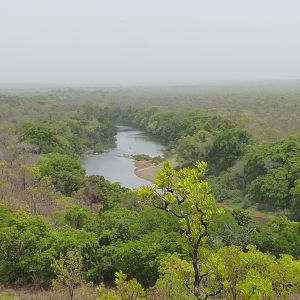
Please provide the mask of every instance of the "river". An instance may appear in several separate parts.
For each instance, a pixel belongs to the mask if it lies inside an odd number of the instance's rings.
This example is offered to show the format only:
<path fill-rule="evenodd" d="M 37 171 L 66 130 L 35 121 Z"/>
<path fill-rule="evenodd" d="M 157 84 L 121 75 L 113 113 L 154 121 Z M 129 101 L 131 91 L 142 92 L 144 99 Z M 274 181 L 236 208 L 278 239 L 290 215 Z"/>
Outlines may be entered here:
<path fill-rule="evenodd" d="M 138 188 L 143 185 L 150 185 L 150 182 L 135 175 L 134 170 L 135 170 L 134 161 L 130 156 L 137 154 L 146 154 L 152 157 L 158 155 L 163 156 L 163 145 L 153 139 L 144 132 L 127 126 L 118 126 L 118 132 L 116 136 L 116 146 L 108 151 L 100 154 L 95 154 L 88 157 L 84 160 L 83 167 L 85 168 L 87 175 L 101 175 L 113 182 L 119 182 L 122 186 L 130 188 Z"/>

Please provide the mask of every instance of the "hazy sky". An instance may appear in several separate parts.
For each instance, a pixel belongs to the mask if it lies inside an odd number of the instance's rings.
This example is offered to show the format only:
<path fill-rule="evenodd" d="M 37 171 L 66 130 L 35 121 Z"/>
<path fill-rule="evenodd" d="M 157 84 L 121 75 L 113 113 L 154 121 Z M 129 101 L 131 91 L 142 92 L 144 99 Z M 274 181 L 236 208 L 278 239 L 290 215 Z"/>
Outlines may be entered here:
<path fill-rule="evenodd" d="M 197 84 L 204 81 L 225 80 L 249 80 L 300 79 L 300 0 L 69 0 L 0 0 L 0 83 L 17 83 L 104 86 L 109 85 Z"/>

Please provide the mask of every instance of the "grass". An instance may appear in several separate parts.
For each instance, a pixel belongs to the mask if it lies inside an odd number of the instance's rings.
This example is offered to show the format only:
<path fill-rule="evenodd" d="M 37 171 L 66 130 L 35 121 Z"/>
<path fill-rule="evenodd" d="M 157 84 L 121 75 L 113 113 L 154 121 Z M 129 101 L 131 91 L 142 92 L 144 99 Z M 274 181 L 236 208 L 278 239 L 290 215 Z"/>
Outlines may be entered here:
<path fill-rule="evenodd" d="M 15 288 L 0 286 L 0 300 L 59 300 L 69 299 L 68 298 L 66 291 L 57 289 L 51 288 L 47 290 L 39 288 L 35 286 L 29 286 L 25 288 Z M 97 298 L 98 294 L 96 287 L 90 287 L 85 285 L 81 285 L 75 289 L 74 300 L 94 300 Z"/>

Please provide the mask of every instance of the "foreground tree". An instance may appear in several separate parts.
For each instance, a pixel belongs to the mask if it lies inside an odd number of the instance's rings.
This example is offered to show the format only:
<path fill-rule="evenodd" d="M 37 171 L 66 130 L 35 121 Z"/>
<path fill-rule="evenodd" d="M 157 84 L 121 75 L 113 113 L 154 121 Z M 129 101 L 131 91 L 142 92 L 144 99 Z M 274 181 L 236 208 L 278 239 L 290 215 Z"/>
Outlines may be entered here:
<path fill-rule="evenodd" d="M 82 279 L 82 269 L 83 265 L 82 260 L 82 256 L 78 252 L 72 251 L 68 251 L 66 256 L 63 255 L 57 260 L 52 264 L 52 266 L 57 276 L 57 278 L 53 281 L 53 285 L 56 285 L 63 288 L 67 288 L 68 296 L 69 300 L 74 300 L 74 292 L 75 286 L 81 283 Z"/>
<path fill-rule="evenodd" d="M 101 296 L 96 299 L 99 300 L 145 300 L 146 293 L 140 283 L 134 278 L 128 281 L 126 281 L 127 277 L 127 274 L 125 274 L 121 271 L 115 273 L 115 277 L 116 289 L 106 289 L 104 285 L 103 284 L 98 287 L 98 291 L 100 295 Z"/>
<path fill-rule="evenodd" d="M 180 220 L 185 249 L 192 262 L 193 270 L 193 280 L 185 283 L 187 287 L 198 300 L 203 300 L 218 294 L 223 290 L 222 280 L 214 280 L 220 276 L 219 272 L 221 271 L 218 266 L 218 261 L 212 268 L 211 264 L 205 264 L 205 259 L 207 259 L 209 254 L 205 246 L 207 241 L 208 227 L 212 219 L 215 201 L 210 188 L 207 182 L 203 180 L 207 170 L 207 164 L 204 162 L 197 162 L 194 169 L 186 168 L 177 171 L 173 170 L 167 161 L 163 167 L 162 171 L 158 174 L 158 180 L 156 185 L 152 187 L 144 187 L 140 189 L 140 194 L 145 201 L 157 208 L 171 213 Z"/>

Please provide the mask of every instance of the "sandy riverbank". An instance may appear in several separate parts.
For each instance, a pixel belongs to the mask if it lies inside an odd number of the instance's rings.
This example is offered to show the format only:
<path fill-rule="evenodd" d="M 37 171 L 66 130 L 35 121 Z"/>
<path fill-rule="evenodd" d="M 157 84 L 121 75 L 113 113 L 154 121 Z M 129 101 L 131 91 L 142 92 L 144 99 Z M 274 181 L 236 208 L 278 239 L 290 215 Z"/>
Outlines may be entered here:
<path fill-rule="evenodd" d="M 135 161 L 135 167 L 136 167 L 134 171 L 135 175 L 141 178 L 149 181 L 154 183 L 156 179 L 157 174 L 158 174 L 162 167 L 163 163 L 162 163 L 158 165 L 153 164 L 151 161 L 147 161 L 143 160 L 145 161 Z M 177 164 L 175 156 L 172 156 L 167 159 L 170 161 L 172 167 L 174 168 Z"/>
<path fill-rule="evenodd" d="M 151 182 L 155 182 L 156 176 L 159 171 L 160 171 L 161 167 L 160 165 L 155 165 L 150 161 L 135 161 L 135 167 L 136 167 L 134 171 L 135 175 L 143 179 L 147 180 Z"/>

